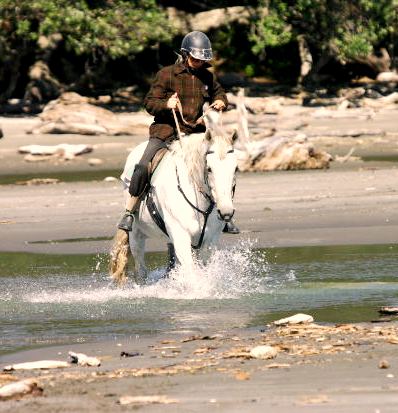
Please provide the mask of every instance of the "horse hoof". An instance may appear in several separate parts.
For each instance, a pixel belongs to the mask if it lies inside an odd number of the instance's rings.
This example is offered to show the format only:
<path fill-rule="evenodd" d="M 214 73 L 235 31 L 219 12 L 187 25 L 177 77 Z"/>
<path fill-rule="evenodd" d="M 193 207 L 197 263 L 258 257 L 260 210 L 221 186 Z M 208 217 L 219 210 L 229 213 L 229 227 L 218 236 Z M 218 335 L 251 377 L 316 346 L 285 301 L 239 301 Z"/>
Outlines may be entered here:
<path fill-rule="evenodd" d="M 239 228 L 237 226 L 233 225 L 235 224 L 231 221 L 225 224 L 223 231 L 224 233 L 235 234 L 239 234 L 240 232 Z"/>

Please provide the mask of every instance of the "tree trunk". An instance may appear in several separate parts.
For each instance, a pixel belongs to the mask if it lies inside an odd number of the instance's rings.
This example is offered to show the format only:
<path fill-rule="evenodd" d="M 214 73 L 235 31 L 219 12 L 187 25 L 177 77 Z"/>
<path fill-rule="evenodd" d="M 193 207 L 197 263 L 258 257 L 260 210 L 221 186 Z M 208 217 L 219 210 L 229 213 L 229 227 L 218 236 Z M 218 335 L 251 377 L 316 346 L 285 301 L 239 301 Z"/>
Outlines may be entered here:
<path fill-rule="evenodd" d="M 382 72 L 387 72 L 390 70 L 392 61 L 390 56 L 388 52 L 385 48 L 380 49 L 381 57 L 374 54 L 368 56 L 364 58 L 358 58 L 354 60 L 371 68 L 371 70 L 378 74 Z"/>
<path fill-rule="evenodd" d="M 300 35 L 297 39 L 298 41 L 299 53 L 301 62 L 300 75 L 299 80 L 298 78 L 298 83 L 301 84 L 304 78 L 309 74 L 312 69 L 313 65 L 313 59 L 307 42 L 304 36 Z"/>
<path fill-rule="evenodd" d="M 229 7 L 211 10 L 194 14 L 182 12 L 173 7 L 167 8 L 168 15 L 174 26 L 178 31 L 179 34 L 185 34 L 191 31 L 198 30 L 206 32 L 211 29 L 217 28 L 235 22 L 248 25 L 250 23 L 250 19 L 254 9 L 242 6 L 236 6 L 234 7 Z"/>
<path fill-rule="evenodd" d="M 9 61 L 4 63 L 4 68 L 2 71 L 2 79 L 8 79 L 8 83 L 7 87 L 4 91 L 0 93 L 0 103 L 6 103 L 8 99 L 12 97 L 17 85 L 20 74 L 20 62 L 21 58 L 16 52 Z"/>

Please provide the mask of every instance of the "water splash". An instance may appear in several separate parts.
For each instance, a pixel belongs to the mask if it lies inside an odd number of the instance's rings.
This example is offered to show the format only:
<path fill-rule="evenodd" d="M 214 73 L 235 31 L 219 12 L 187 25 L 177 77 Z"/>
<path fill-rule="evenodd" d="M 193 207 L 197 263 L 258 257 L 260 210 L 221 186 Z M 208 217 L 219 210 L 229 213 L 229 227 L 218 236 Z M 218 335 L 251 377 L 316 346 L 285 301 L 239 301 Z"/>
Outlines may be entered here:
<path fill-rule="evenodd" d="M 176 300 L 209 299 L 235 299 L 244 296 L 259 293 L 269 293 L 283 283 L 294 281 L 294 274 L 289 273 L 284 277 L 279 277 L 272 276 L 269 264 L 265 253 L 254 249 L 251 241 L 242 241 L 235 246 L 228 249 L 218 249 L 214 251 L 206 265 L 196 262 L 193 270 L 189 273 L 178 267 L 165 278 L 165 268 L 160 268 L 150 272 L 145 285 L 138 285 L 131 281 L 122 289 L 114 287 L 104 275 L 99 280 L 97 275 L 81 280 L 79 289 L 72 285 L 70 287 L 57 285 L 55 289 L 42 290 L 39 295 L 35 292 L 30 292 L 25 295 L 24 300 L 35 303 L 56 303 L 89 302 L 96 303 L 117 300 L 127 300 L 149 298 Z"/>

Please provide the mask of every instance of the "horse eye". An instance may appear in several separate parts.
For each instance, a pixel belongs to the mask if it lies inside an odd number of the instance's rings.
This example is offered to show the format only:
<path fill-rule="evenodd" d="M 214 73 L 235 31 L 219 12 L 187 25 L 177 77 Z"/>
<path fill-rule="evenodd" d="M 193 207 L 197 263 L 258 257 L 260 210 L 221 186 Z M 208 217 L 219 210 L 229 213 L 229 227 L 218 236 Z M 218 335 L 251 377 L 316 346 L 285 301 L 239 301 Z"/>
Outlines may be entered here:
<path fill-rule="evenodd" d="M 227 151 L 227 153 L 234 153 L 234 149 L 230 149 L 232 150 Z"/>
<path fill-rule="evenodd" d="M 208 151 L 207 151 L 206 155 L 213 154 L 214 154 L 214 151 L 210 150 Z"/>

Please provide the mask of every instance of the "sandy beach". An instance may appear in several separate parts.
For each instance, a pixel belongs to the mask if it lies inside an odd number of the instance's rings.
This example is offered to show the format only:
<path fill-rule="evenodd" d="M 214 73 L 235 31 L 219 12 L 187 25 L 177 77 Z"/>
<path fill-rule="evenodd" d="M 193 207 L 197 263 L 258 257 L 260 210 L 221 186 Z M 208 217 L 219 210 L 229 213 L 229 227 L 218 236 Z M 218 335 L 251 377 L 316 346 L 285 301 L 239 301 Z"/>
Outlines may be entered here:
<path fill-rule="evenodd" d="M 244 412 L 395 412 L 397 404 L 398 357 L 396 351 L 398 340 L 398 325 L 395 321 L 387 323 L 335 326 L 310 325 L 281 327 L 269 326 L 233 331 L 206 331 L 194 338 L 189 332 L 153 337 L 138 337 L 117 341 L 45 348 L 0 357 L 1 368 L 11 363 L 48 359 L 66 360 L 69 349 L 101 358 L 101 367 L 71 367 L 61 370 L 41 370 L 0 374 L 0 386 L 18 379 L 33 378 L 43 390 L 43 397 L 27 397 L 20 400 L 0 401 L 0 412 L 90 412 L 129 411 L 138 407 L 143 411 L 197 412 L 201 411 Z M 236 223 L 241 230 L 240 236 L 224 235 L 221 242 L 229 246 L 241 239 L 250 239 L 257 248 L 330 245 L 398 244 L 398 159 L 397 107 L 378 111 L 366 125 L 367 130 L 384 130 L 384 135 L 338 138 L 324 137 L 313 142 L 337 158 L 345 155 L 354 147 L 353 154 L 364 159 L 350 159 L 345 162 L 333 161 L 329 170 L 285 171 L 263 173 L 238 173 L 235 199 Z M 123 206 L 121 186 L 117 181 L 59 182 L 52 185 L 0 185 L 0 252 L 12 251 L 56 254 L 103 253 L 107 251 Z M 129 149 L 145 139 L 145 121 L 135 136 L 97 137 L 70 135 L 28 135 L 24 132 L 37 122 L 37 118 L 0 118 L 5 137 L 0 140 L 0 176 L 20 176 L 22 180 L 47 175 L 109 171 L 117 178 Z M 44 145 L 64 143 L 92 143 L 94 151 L 68 162 L 26 162 L 17 150 L 20 146 L 33 143 Z M 363 128 L 364 118 L 338 120 L 314 118 L 307 131 Z M 259 345 L 269 345 L 277 348 L 277 357 L 271 360 L 260 360 L 249 356 L 250 350 Z M 165 396 L 151 401 L 131 399 L 129 405 L 123 396 Z M 149 251 L 165 250 L 163 243 L 152 239 L 148 244 Z M 102 159 L 101 165 L 90 166 L 88 158 Z M 139 353 L 134 357 L 120 357 L 121 351 Z"/>

